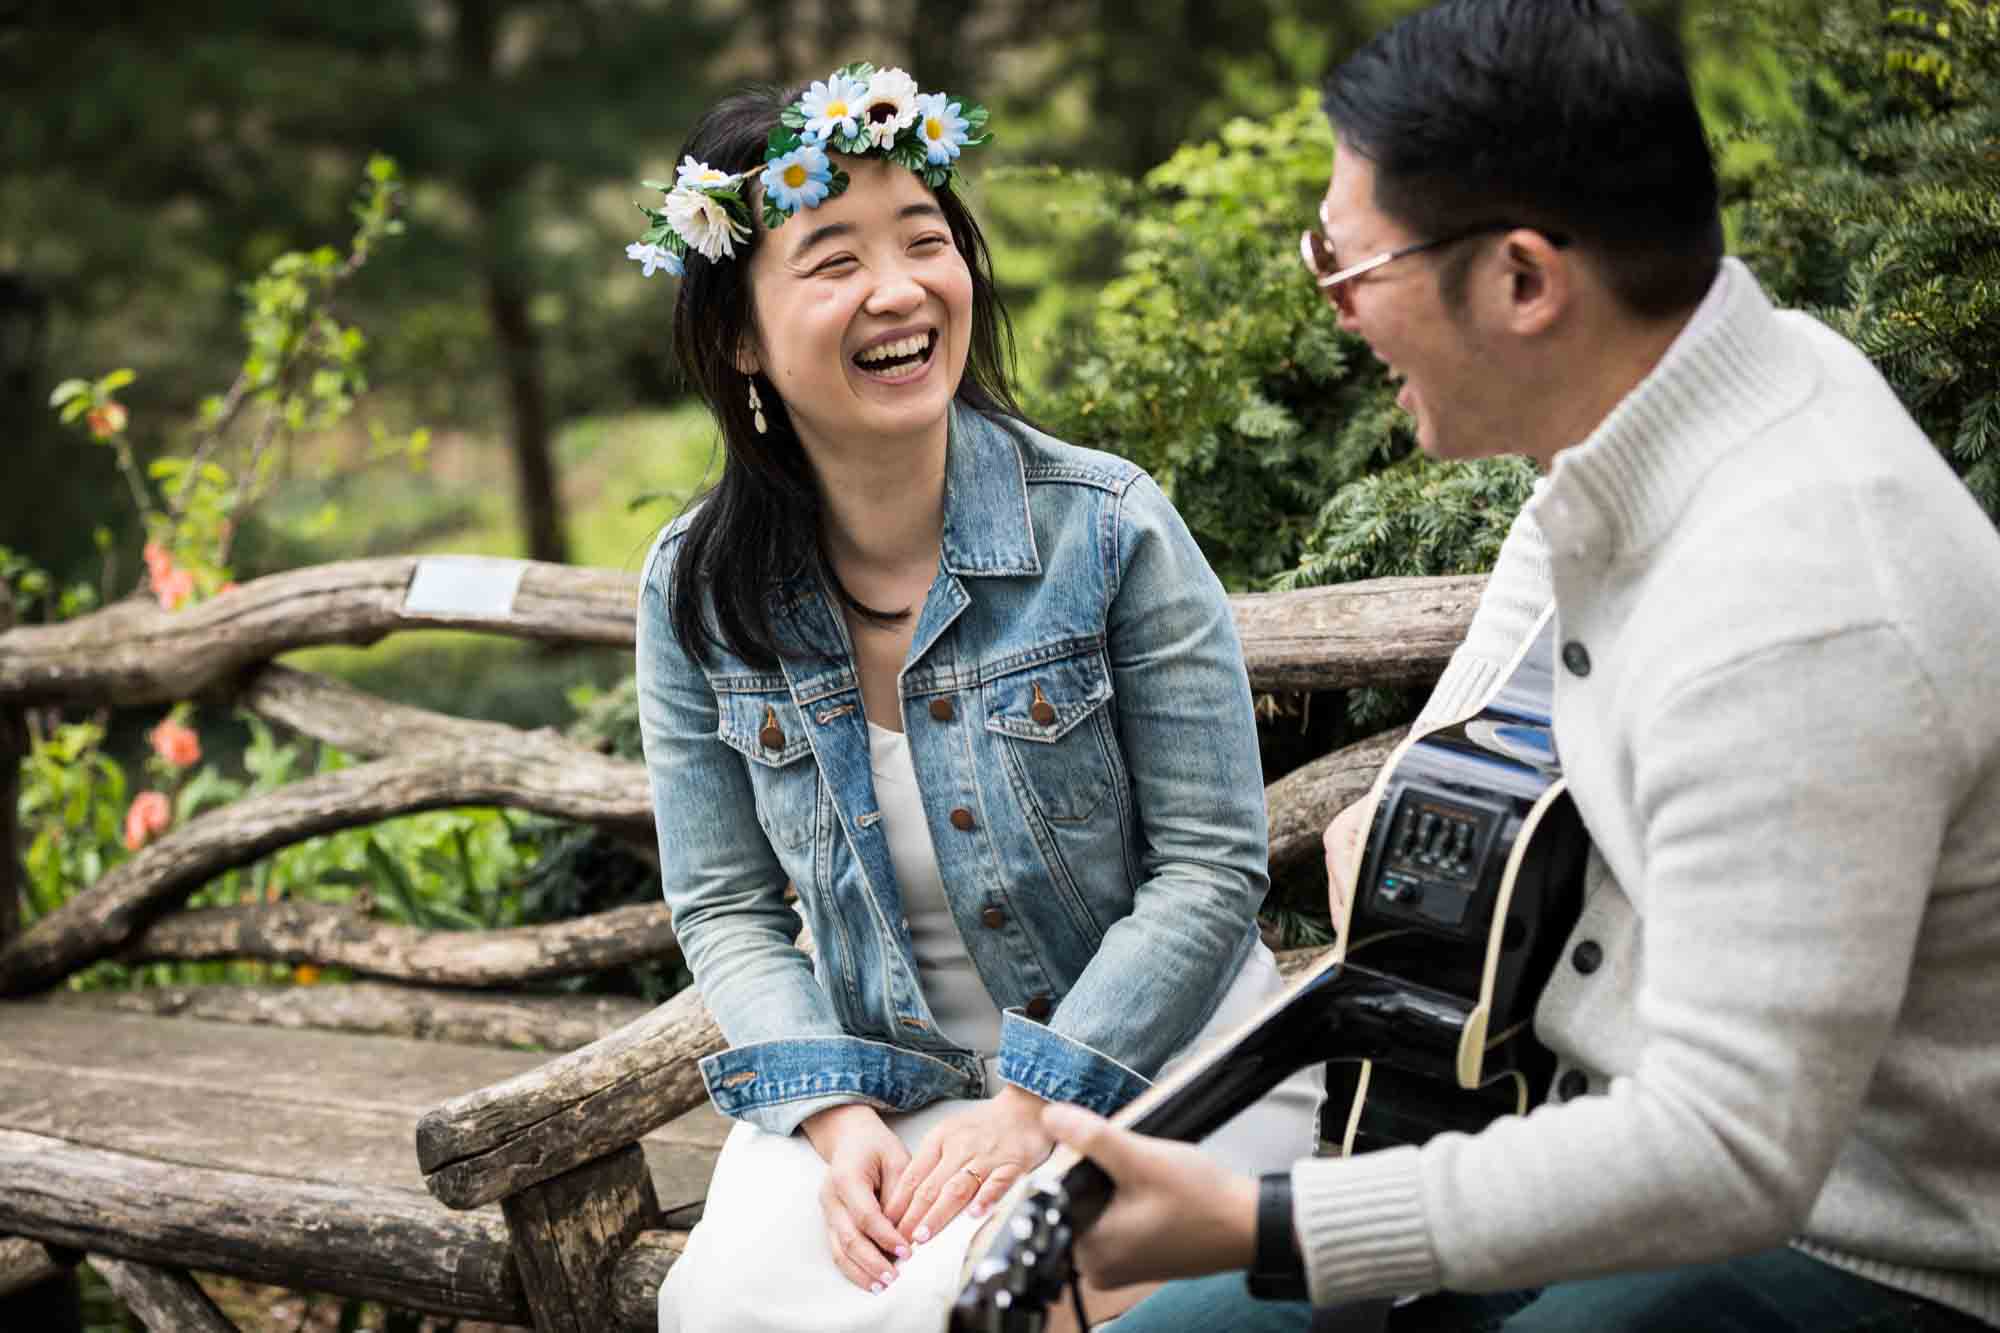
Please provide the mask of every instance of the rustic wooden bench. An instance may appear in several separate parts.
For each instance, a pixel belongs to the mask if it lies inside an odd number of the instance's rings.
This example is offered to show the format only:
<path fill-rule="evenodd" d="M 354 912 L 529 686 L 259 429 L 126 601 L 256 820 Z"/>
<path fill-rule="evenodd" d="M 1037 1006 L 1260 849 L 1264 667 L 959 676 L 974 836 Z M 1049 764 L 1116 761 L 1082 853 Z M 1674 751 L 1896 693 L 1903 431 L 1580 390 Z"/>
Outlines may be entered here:
<path fill-rule="evenodd" d="M 258 579 L 191 610 L 168 614 L 135 599 L 57 626 L 0 627 L 0 997 L 0 1102 L 0 1325 L 8 1294 L 84 1255 L 152 1326 L 204 1330 L 232 1327 L 187 1275 L 191 1270 L 372 1299 L 405 1309 L 563 1330 L 654 1327 L 654 1294 L 697 1213 L 726 1123 L 708 1107 L 695 1062 L 722 1038 L 692 989 L 653 1009 L 636 1002 L 493 991 L 673 952 L 665 906 L 625 908 L 551 926 L 477 933 L 416 931 L 311 903 L 182 910 L 189 895 L 217 875 L 312 835 L 428 808 L 497 803 L 592 823 L 643 847 L 651 840 L 650 801 L 642 770 L 557 737 L 392 704 L 270 661 L 296 646 L 368 642 L 400 629 L 451 626 L 547 640 L 631 645 L 637 582 L 628 574 L 509 561 L 406 557 L 342 563 Z M 19 930 L 14 778 L 25 709 L 52 705 L 139 706 L 218 694 L 367 760 L 203 815 L 158 840 L 25 930 Z M 1255 688 L 1283 692 L 1422 682 L 1436 675 L 1468 624 L 1481 579 L 1386 580 L 1233 601 Z M 267 958 L 343 966 L 377 980 L 309 988 L 196 987 L 78 993 L 60 987 L 73 971 L 103 958 Z M 1317 858 L 1319 831 L 1333 812 L 1366 789 L 1395 735 L 1351 745 L 1283 778 L 1269 789 L 1275 869 Z"/>

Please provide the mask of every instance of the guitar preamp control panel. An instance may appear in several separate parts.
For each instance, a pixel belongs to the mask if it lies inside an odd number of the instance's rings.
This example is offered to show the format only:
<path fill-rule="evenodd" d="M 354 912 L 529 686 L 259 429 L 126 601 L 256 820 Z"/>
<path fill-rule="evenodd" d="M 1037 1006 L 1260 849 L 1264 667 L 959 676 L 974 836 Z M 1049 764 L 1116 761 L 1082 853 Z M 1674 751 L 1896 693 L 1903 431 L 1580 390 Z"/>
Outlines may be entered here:
<path fill-rule="evenodd" d="M 1486 874 L 1488 858 L 1506 812 L 1499 807 L 1410 785 L 1393 794 L 1386 831 L 1371 889 L 1371 907 L 1383 915 L 1459 934 L 1481 928 L 1482 923 L 1468 920 L 1468 911 Z"/>

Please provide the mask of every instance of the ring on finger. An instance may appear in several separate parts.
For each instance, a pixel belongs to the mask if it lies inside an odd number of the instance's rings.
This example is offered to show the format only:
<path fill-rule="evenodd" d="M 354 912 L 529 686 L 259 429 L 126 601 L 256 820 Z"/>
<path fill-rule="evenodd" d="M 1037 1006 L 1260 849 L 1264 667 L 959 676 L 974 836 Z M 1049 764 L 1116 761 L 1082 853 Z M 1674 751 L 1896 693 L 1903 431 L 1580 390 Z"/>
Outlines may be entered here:
<path fill-rule="evenodd" d="M 960 1171 L 971 1175 L 975 1180 L 983 1182 L 986 1175 L 968 1163 L 963 1165 L 959 1169 Z"/>

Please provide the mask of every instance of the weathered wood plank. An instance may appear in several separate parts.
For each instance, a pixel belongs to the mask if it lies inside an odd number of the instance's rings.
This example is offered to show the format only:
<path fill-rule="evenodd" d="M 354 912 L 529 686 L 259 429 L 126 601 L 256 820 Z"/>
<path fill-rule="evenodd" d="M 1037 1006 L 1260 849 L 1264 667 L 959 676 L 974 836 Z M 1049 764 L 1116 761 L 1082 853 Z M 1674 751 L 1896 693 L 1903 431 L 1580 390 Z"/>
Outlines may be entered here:
<path fill-rule="evenodd" d="M 339 965 L 372 976 L 442 986 L 493 987 L 588 973 L 623 964 L 672 960 L 680 955 L 666 904 L 639 904 L 535 926 L 474 931 L 418 929 L 374 920 L 347 906 L 301 901 L 185 911 L 156 921 L 118 954 L 124 961 L 254 959 Z"/>
<path fill-rule="evenodd" d="M 614 1327 L 636 1333 L 655 1333 L 658 1324 L 657 1292 L 668 1271 L 684 1250 L 687 1232 L 678 1230 L 657 1230 L 641 1233 L 619 1258 L 613 1275 Z"/>
<path fill-rule="evenodd" d="M 46 1246 L 37 1241 L 21 1237 L 0 1236 L 0 1301 L 12 1294 L 62 1274 L 68 1268 Z"/>
<path fill-rule="evenodd" d="M 429 1200 L 412 1148 L 419 1117 L 447 1098 L 537 1069 L 547 1056 L 408 1039 L 211 1023 L 192 1018 L 153 1018 L 49 1001 L 0 1003 L 0 1127 L 201 1167 L 395 1189 Z M 729 1121 L 704 1104 L 645 1135 L 642 1145 L 653 1168 L 656 1195 L 673 1209 L 701 1202 Z"/>
<path fill-rule="evenodd" d="M 185 1272 L 99 1255 L 90 1257 L 89 1263 L 148 1330 L 158 1333 L 239 1333 L 236 1326 Z"/>
<path fill-rule="evenodd" d="M 190 1018 L 150 1018 L 46 1001 L 0 1005 L 0 1127 L 201 1167 L 402 1190 L 429 1202 L 412 1147 L 419 1116 L 451 1096 L 536 1069 L 547 1059 L 542 1055 L 405 1039 L 216 1024 Z M 654 1171 L 656 1195 L 673 1208 L 701 1201 L 729 1121 L 703 1104 L 647 1134 L 642 1144 Z"/>
<path fill-rule="evenodd" d="M 723 1035 L 692 986 L 643 1018 L 603 1040 L 552 1061 L 524 1075 L 448 1100 L 423 1116 L 417 1127 L 417 1155 L 432 1194 L 454 1208 L 476 1207 L 598 1158 L 705 1103 L 707 1095 L 696 1061 L 724 1047 Z M 801 934 L 800 947 L 810 949 L 810 936 Z"/>
<path fill-rule="evenodd" d="M 618 1258 L 641 1232 L 656 1224 L 659 1211 L 642 1153 L 635 1147 L 628 1147 L 504 1198 L 501 1205 L 512 1235 L 515 1263 L 539 1333 L 596 1333 L 615 1319 L 613 1275 Z"/>
<path fill-rule="evenodd" d="M 1274 782 L 1266 790 L 1269 825 L 1269 860 L 1274 871 L 1323 858 L 1322 837 L 1326 827 L 1340 810 L 1368 792 L 1386 758 L 1408 729 L 1396 729 L 1363 739 L 1306 764 Z"/>
<path fill-rule="evenodd" d="M 602 1038 L 653 1009 L 643 1000 L 615 996 L 470 993 L 376 982 L 314 985 L 215 985 L 152 987 L 129 991 L 50 992 L 40 1003 L 93 1011 L 185 1017 L 215 1022 L 394 1036 L 469 1045 L 565 1052 Z"/>
<path fill-rule="evenodd" d="M 1242 594 L 1230 598 L 1253 689 L 1275 691 L 1316 691 L 1367 685 L 1415 685 L 1436 679 L 1468 630 L 1485 576 L 1451 576 L 1436 578 L 1386 578 L 1273 594 Z"/>
<path fill-rule="evenodd" d="M 0 1229 L 97 1254 L 247 1278 L 254 1281 L 378 1300 L 421 1311 L 518 1323 L 527 1319 L 526 1304 L 511 1260 L 504 1220 L 494 1211 L 454 1213 L 404 1191 L 317 1183 L 170 1163 L 75 1144 L 53 1137 L 0 1129 Z"/>
<path fill-rule="evenodd" d="M 370 643 L 393 631 L 414 628 L 466 627 L 537 640 L 631 646 L 635 636 L 637 578 L 621 571 L 525 562 L 510 614 L 418 614 L 405 610 L 405 595 L 423 557 L 391 557 L 334 563 L 262 577 L 198 606 L 176 612 L 163 611 L 150 599 L 132 597 L 86 616 L 51 626 L 24 626 L 0 635 L 0 700 L 56 700 L 134 706 L 192 697 L 228 680 L 242 669 L 301 646 Z"/>
<path fill-rule="evenodd" d="M 295 648 L 326 643 L 369 643 L 394 630 L 449 625 L 533 638 L 631 646 L 635 637 L 637 577 L 620 571 L 526 562 L 510 615 L 416 615 L 403 609 L 404 595 L 420 558 L 396 557 L 345 562 L 267 576 L 187 611 L 164 613 L 149 600 L 133 598 L 57 626 L 20 627 L 0 634 L 0 702 L 48 701 L 133 706 L 190 697 L 222 684 L 242 670 Z M 1475 575 L 1434 579 L 1380 579 L 1286 593 L 1241 595 L 1231 598 L 1254 689 L 1317 690 L 1372 683 L 1416 683 L 1436 676 L 1468 625 L 1483 580 Z"/>

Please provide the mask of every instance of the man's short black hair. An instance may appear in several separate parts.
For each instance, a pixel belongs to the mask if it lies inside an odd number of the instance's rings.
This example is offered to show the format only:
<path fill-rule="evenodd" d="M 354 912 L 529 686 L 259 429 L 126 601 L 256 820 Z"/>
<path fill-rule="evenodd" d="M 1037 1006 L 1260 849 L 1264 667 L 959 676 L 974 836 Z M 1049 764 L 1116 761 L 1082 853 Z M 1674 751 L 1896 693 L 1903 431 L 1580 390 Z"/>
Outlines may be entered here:
<path fill-rule="evenodd" d="M 1375 203 L 1420 238 L 1440 236 L 1482 221 L 1509 221 L 1564 234 L 1602 259 L 1615 293 L 1633 313 L 1651 317 L 1684 311 L 1699 303 L 1716 273 L 1723 247 L 1714 164 L 1676 40 L 1614 0 L 1446 0 L 1384 31 L 1333 72 L 1324 89 L 1325 106 L 1343 149 L 1369 159 L 1376 172 Z"/>

